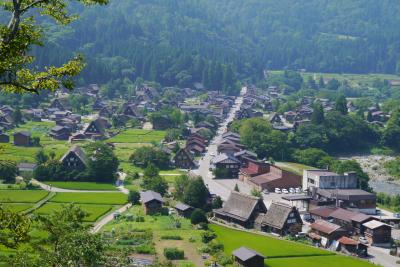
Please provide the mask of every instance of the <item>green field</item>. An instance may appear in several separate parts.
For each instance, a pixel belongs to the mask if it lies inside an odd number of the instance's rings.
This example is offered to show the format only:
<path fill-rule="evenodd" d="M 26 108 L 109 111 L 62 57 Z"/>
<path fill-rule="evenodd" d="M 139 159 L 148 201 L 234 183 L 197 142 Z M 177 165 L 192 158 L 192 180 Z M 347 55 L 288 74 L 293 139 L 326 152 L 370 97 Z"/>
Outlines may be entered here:
<path fill-rule="evenodd" d="M 303 170 L 317 169 L 314 167 L 313 167 L 297 163 L 287 162 L 276 162 L 275 165 L 287 171 L 292 172 L 298 175 L 302 176 L 303 174 Z"/>
<path fill-rule="evenodd" d="M 371 86 L 374 81 L 374 80 L 378 79 L 385 80 L 383 79 L 392 80 L 400 80 L 400 77 L 396 75 L 386 74 L 373 73 L 369 74 L 351 74 L 329 73 L 318 73 L 306 72 L 301 74 L 305 81 L 306 80 L 310 77 L 314 78 L 316 76 L 318 81 L 321 76 L 327 79 L 331 79 L 334 78 L 340 81 L 342 81 L 347 80 L 350 84 L 351 85 L 356 87 L 361 86 Z M 282 71 L 271 71 L 271 73 L 275 74 L 279 74 L 284 72 Z"/>
<path fill-rule="evenodd" d="M 135 129 L 129 129 L 124 131 L 116 136 L 108 140 L 109 142 L 118 143 L 147 143 L 156 142 L 158 143 L 165 138 L 165 131 L 155 131 L 151 130 Z"/>
<path fill-rule="evenodd" d="M 114 207 L 111 205 L 106 205 L 86 204 L 79 204 L 82 210 L 83 210 L 88 213 L 88 217 L 85 217 L 84 221 L 90 222 L 94 222 L 99 218 L 111 210 Z M 44 205 L 35 211 L 35 213 L 43 215 L 51 214 L 50 213 L 57 210 L 61 210 L 65 204 L 49 202 Z"/>
<path fill-rule="evenodd" d="M 296 266 L 299 267 L 317 267 L 321 266 L 328 267 L 339 267 L 350 266 L 354 267 L 369 266 L 375 266 L 367 262 L 349 257 L 339 255 L 332 252 L 316 248 L 303 244 L 279 239 L 275 238 L 232 229 L 217 225 L 212 224 L 209 226 L 217 235 L 217 240 L 223 244 L 226 255 L 231 255 L 232 251 L 242 246 L 244 246 L 257 251 L 267 257 L 266 264 L 270 267 Z"/>
<path fill-rule="evenodd" d="M 285 258 L 273 258 L 265 260 L 268 267 L 287 267 L 291 266 L 300 267 L 345 267 L 349 266 L 354 267 L 371 267 L 376 266 L 366 261 L 357 259 L 356 258 L 338 255 L 333 255 L 329 256 L 323 256 L 307 257 Z"/>
<path fill-rule="evenodd" d="M 104 191 L 108 191 L 117 190 L 117 188 L 112 184 L 105 183 L 87 182 L 64 182 L 52 181 L 48 181 L 43 183 L 47 184 L 53 186 L 53 187 L 65 189 L 76 190 L 85 190 Z"/>
<path fill-rule="evenodd" d="M 48 195 L 48 191 L 38 190 L 1 190 L 0 193 L 0 203 L 35 203 L 39 201 Z"/>
<path fill-rule="evenodd" d="M 56 154 L 56 158 L 60 158 L 69 148 L 70 144 L 65 141 L 61 141 L 52 139 L 48 134 L 51 128 L 55 126 L 55 122 L 27 122 L 12 130 L 5 132 L 10 135 L 10 143 L 6 144 L 2 144 L 2 150 L 0 155 L 0 159 L 12 160 L 18 162 L 26 162 L 35 163 L 34 155 L 42 148 L 46 153 L 54 152 Z M 13 145 L 13 133 L 18 131 L 27 131 L 31 133 L 33 137 L 39 137 L 40 141 L 41 147 L 18 147 Z"/>
<path fill-rule="evenodd" d="M 7 204 L 2 204 L 2 205 L 5 209 L 10 210 L 14 212 L 19 212 L 27 210 L 33 207 L 33 204 L 17 203 L 5 203 Z"/>
<path fill-rule="evenodd" d="M 98 204 L 121 205 L 127 203 L 127 195 L 120 193 L 114 192 L 116 193 L 57 193 L 55 197 L 54 197 L 49 201 L 60 203 L 69 203 L 90 204 Z"/>
<path fill-rule="evenodd" d="M 225 253 L 231 254 L 232 251 L 242 246 L 246 246 L 259 252 L 270 258 L 273 257 L 282 257 L 305 256 L 328 255 L 333 253 L 302 244 L 285 241 L 270 237 L 249 233 L 211 224 L 210 227 L 218 235 L 218 240 L 224 244 Z"/>

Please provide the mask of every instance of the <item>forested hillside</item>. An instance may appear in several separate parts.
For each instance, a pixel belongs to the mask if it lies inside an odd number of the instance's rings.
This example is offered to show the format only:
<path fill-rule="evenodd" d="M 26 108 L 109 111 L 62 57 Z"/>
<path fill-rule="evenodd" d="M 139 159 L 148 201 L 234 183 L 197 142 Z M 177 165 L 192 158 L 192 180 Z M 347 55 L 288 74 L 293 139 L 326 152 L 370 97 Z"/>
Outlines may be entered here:
<path fill-rule="evenodd" d="M 48 41 L 50 48 L 35 50 L 41 64 L 52 63 L 56 64 L 68 58 L 75 52 L 82 52 L 89 63 L 83 74 L 84 82 L 106 83 L 111 80 L 128 78 L 134 80 L 139 76 L 147 80 L 155 80 L 165 85 L 177 85 L 186 86 L 197 81 L 203 81 L 209 87 L 226 87 L 233 86 L 232 81 L 223 81 L 224 76 L 233 74 L 228 69 L 232 68 L 239 78 L 261 78 L 264 68 L 275 69 L 289 68 L 294 69 L 304 68 L 310 71 L 362 73 L 373 72 L 395 73 L 400 71 L 400 4 L 393 0 L 298 0 L 245 0 L 112 0 L 108 6 L 85 9 L 81 14 L 81 19 L 62 31 L 50 25 L 51 36 Z M 81 8 L 73 5 L 72 9 L 80 13 Z M 224 78 L 234 80 L 233 76 Z"/>

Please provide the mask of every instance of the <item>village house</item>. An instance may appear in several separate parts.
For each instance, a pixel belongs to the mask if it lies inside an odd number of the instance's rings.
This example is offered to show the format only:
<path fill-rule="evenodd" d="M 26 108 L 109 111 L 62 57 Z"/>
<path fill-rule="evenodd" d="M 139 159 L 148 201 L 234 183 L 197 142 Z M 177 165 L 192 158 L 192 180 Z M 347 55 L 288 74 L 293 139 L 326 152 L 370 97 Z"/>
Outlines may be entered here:
<path fill-rule="evenodd" d="M 316 190 L 312 191 L 313 197 L 315 201 L 312 203 L 319 203 L 317 202 L 328 203 L 332 203 L 338 207 L 373 215 L 376 214 L 376 195 L 372 193 L 359 189 L 321 189 L 317 188 Z"/>
<path fill-rule="evenodd" d="M 50 108 L 55 109 L 59 109 L 57 110 L 63 111 L 65 110 L 64 106 L 59 99 L 55 99 L 51 102 L 50 107 Z"/>
<path fill-rule="evenodd" d="M 13 136 L 14 136 L 14 145 L 17 146 L 32 146 L 31 133 L 26 131 L 22 131 L 20 132 L 15 132 Z"/>
<path fill-rule="evenodd" d="M 365 245 L 355 240 L 344 236 L 337 240 L 337 241 L 339 245 L 337 249 L 338 250 L 345 254 L 352 255 L 356 255 L 359 257 L 365 257 L 369 254 L 367 252 L 368 246 Z"/>
<path fill-rule="evenodd" d="M 51 137 L 58 140 L 68 140 L 71 134 L 71 130 L 69 127 L 61 126 L 56 126 L 51 129 L 49 134 L 50 136 Z"/>
<path fill-rule="evenodd" d="M 104 138 L 107 134 L 105 129 L 106 127 L 104 120 L 102 120 L 99 118 L 96 119 L 90 122 L 84 130 L 83 133 L 87 138 L 95 139 L 96 140 Z"/>
<path fill-rule="evenodd" d="M 257 159 L 257 154 L 253 152 L 246 150 L 242 150 L 240 151 L 235 153 L 234 156 L 235 157 L 242 162 L 242 166 L 244 167 L 248 166 L 250 160 L 251 161 L 254 163 L 258 163 L 261 164 L 261 162 L 258 162 Z"/>
<path fill-rule="evenodd" d="M 241 162 L 234 157 L 228 154 L 219 154 L 212 160 L 212 164 L 214 167 L 216 178 L 237 178 L 238 176 L 241 165 Z"/>
<path fill-rule="evenodd" d="M 257 161 L 252 158 L 244 157 L 243 154 L 239 156 L 236 156 L 239 152 L 237 153 L 236 152 L 235 156 L 238 160 L 242 162 L 242 167 L 240 168 L 239 175 L 239 180 L 243 181 L 247 181 L 251 178 L 262 174 L 267 173 L 270 171 L 270 167 L 269 163 L 261 162 Z"/>
<path fill-rule="evenodd" d="M 185 218 L 190 218 L 191 215 L 194 209 L 194 208 L 186 204 L 179 202 L 174 207 L 178 214 L 179 215 Z"/>
<path fill-rule="evenodd" d="M 187 169 L 191 169 L 196 166 L 195 163 L 194 159 L 190 152 L 185 149 L 181 149 L 176 152 L 176 153 L 173 160 L 176 168 Z"/>
<path fill-rule="evenodd" d="M 254 222 L 260 213 L 266 213 L 267 209 L 262 199 L 252 196 L 242 194 L 238 192 L 232 191 L 228 199 L 224 204 L 222 208 L 213 210 L 214 216 L 219 219 L 223 220 L 230 223 L 234 223 L 246 228 L 250 228 L 253 227 Z"/>
<path fill-rule="evenodd" d="M 239 134 L 231 132 L 227 132 L 223 134 L 222 137 L 225 140 L 229 140 L 236 143 L 240 143 L 240 138 L 241 138 Z"/>
<path fill-rule="evenodd" d="M 14 123 L 12 118 L 11 115 L 7 114 L 3 114 L 1 115 L 0 116 L 0 127 L 1 127 L 6 130 L 11 129 L 13 127 Z"/>
<path fill-rule="evenodd" d="M 236 153 L 241 151 L 244 147 L 235 143 L 228 141 L 230 142 L 225 142 L 218 145 L 217 148 L 217 152 L 220 154 L 227 154 L 232 156 Z"/>
<path fill-rule="evenodd" d="M 352 211 L 340 208 L 336 208 L 329 216 L 329 220 L 338 225 L 339 225 L 350 233 L 355 233 L 362 234 L 364 231 L 364 227 L 363 229 L 362 224 L 367 222 L 373 219 L 373 217 L 366 215 L 362 213 Z"/>
<path fill-rule="evenodd" d="M 196 155 L 199 155 L 205 152 L 206 148 L 206 144 L 200 139 L 196 138 L 190 138 L 186 143 L 186 150 Z"/>
<path fill-rule="evenodd" d="M 303 223 L 299 212 L 296 207 L 290 206 L 284 203 L 277 202 L 273 202 L 270 206 L 266 214 L 259 216 L 256 220 L 255 225 L 256 229 L 268 232 L 276 233 L 282 236 L 289 234 L 294 235 L 302 231 L 302 225 Z"/>
<path fill-rule="evenodd" d="M 69 168 L 76 170 L 83 170 L 87 168 L 88 164 L 88 159 L 85 153 L 81 147 L 74 145 L 70 150 L 66 152 L 60 160 L 60 161 L 64 167 Z"/>
<path fill-rule="evenodd" d="M 162 197 L 159 193 L 149 190 L 148 191 L 144 191 L 140 192 L 141 201 L 146 215 L 153 215 L 161 212 L 162 210 L 163 205 L 164 201 Z"/>
<path fill-rule="evenodd" d="M 10 141 L 10 136 L 4 133 L 1 133 L 0 136 L 0 143 L 9 143 Z"/>
<path fill-rule="evenodd" d="M 389 225 L 376 220 L 372 220 L 363 224 L 365 228 L 364 234 L 366 239 L 368 240 L 369 244 L 377 246 L 390 246 L 392 242 L 392 238 L 391 233 L 392 227 Z"/>
<path fill-rule="evenodd" d="M 266 258 L 265 256 L 255 251 L 245 247 L 241 247 L 241 248 L 234 250 L 232 253 L 235 262 L 238 266 L 245 267 L 264 267 L 264 261 Z"/>
<path fill-rule="evenodd" d="M 269 165 L 269 171 L 259 175 L 244 179 L 244 181 L 261 191 L 262 190 L 266 189 L 271 192 L 275 190 L 275 188 L 296 188 L 301 186 L 301 176 L 292 173 L 274 165 Z"/>
<path fill-rule="evenodd" d="M 137 106 L 132 105 L 128 105 L 124 108 L 123 113 L 123 115 L 128 119 L 134 119 L 141 120 L 143 119 L 143 115 L 142 114 L 136 107 Z"/>
<path fill-rule="evenodd" d="M 346 236 L 347 232 L 338 225 L 329 222 L 324 220 L 316 220 L 315 222 L 310 225 L 311 231 L 309 235 L 310 238 L 317 242 L 322 244 L 323 247 L 329 247 L 331 242 L 336 240 L 343 236 Z"/>

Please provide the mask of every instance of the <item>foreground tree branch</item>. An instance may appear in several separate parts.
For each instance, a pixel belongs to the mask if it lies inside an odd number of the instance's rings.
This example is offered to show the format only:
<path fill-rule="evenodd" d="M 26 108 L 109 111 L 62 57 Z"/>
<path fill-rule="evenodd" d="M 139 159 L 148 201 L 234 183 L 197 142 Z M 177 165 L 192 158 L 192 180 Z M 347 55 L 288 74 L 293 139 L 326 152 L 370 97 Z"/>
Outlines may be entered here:
<path fill-rule="evenodd" d="M 0 0 L 0 3 L 4 10 L 10 14 L 10 19 L 7 25 L 0 23 L 0 90 L 10 92 L 32 92 L 37 93 L 41 90 L 56 90 L 62 86 L 72 90 L 73 86 L 72 77 L 78 75 L 82 70 L 84 66 L 84 62 L 82 56 L 78 56 L 59 67 L 50 66 L 46 67 L 41 71 L 36 71 L 34 67 L 31 67 L 35 59 L 29 52 L 33 45 L 43 45 L 41 42 L 43 35 L 41 26 L 34 20 L 33 16 L 25 16 L 30 11 L 36 11 L 42 16 L 47 16 L 53 19 L 61 25 L 67 25 L 78 16 L 69 14 L 67 9 L 69 0 Z M 109 0 L 75 0 L 86 5 L 102 4 L 107 4 Z"/>

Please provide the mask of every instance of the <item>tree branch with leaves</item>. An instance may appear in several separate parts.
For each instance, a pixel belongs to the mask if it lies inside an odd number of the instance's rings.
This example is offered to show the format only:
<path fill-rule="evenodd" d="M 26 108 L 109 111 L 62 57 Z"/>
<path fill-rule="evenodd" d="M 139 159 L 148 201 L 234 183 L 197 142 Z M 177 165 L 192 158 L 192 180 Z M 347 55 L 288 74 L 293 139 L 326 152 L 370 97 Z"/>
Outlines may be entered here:
<path fill-rule="evenodd" d="M 2 14 L 9 14 L 10 18 L 7 24 L 0 24 L 0 90 L 17 93 L 26 92 L 32 92 L 37 93 L 41 90 L 56 90 L 63 86 L 68 89 L 72 89 L 74 85 L 72 78 L 80 73 L 85 65 L 83 58 L 80 54 L 59 67 L 51 66 L 47 66 L 40 70 L 34 65 L 35 57 L 29 53 L 32 47 L 36 45 L 43 46 L 42 40 L 44 35 L 44 31 L 40 24 L 36 22 L 34 12 L 36 12 L 41 16 L 46 16 L 51 18 L 57 23 L 61 25 L 67 25 L 77 18 L 77 15 L 69 14 L 68 9 L 68 0 L 0 0 L 0 4 L 3 8 Z M 74 0 L 85 5 L 107 4 L 109 0 Z"/>

